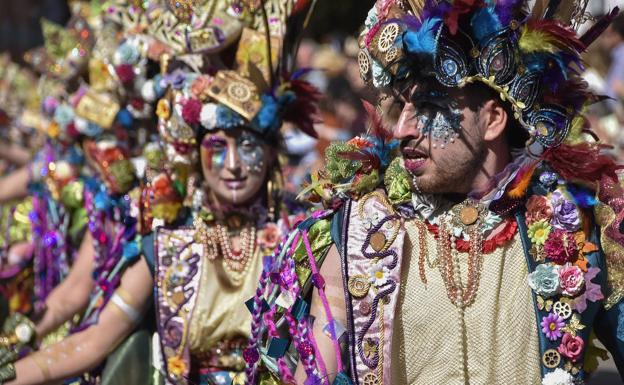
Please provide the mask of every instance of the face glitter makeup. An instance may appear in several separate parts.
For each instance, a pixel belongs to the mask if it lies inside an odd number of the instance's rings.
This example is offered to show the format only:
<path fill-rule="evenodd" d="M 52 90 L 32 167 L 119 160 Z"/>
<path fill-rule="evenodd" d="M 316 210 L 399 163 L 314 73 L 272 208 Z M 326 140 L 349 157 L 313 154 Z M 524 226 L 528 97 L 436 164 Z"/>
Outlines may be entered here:
<path fill-rule="evenodd" d="M 261 173 L 263 168 L 264 150 L 259 138 L 252 134 L 243 133 L 237 142 L 237 148 L 240 159 L 245 165 L 250 173 Z"/>

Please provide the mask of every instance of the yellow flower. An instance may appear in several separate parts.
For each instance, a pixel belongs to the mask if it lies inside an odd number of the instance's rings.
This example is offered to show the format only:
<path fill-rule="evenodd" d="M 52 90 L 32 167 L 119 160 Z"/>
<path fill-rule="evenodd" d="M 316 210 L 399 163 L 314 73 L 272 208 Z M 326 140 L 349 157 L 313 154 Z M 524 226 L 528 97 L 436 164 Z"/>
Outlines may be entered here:
<path fill-rule="evenodd" d="M 49 124 L 47 129 L 47 133 L 50 138 L 55 138 L 59 136 L 60 130 L 58 124 L 55 122 L 53 122 Z"/>
<path fill-rule="evenodd" d="M 185 373 L 186 371 L 186 364 L 179 356 L 176 356 L 168 358 L 167 363 L 168 372 L 172 374 L 177 377 L 178 377 Z"/>
<path fill-rule="evenodd" d="M 538 245 L 544 245 L 545 241 L 547 240 L 551 230 L 551 226 L 544 220 L 540 220 L 530 225 L 528 229 L 528 235 L 533 244 Z"/>
<path fill-rule="evenodd" d="M 168 119 L 170 116 L 170 109 L 169 102 L 165 99 L 160 99 L 157 104 L 156 113 L 157 116 L 162 119 Z"/>

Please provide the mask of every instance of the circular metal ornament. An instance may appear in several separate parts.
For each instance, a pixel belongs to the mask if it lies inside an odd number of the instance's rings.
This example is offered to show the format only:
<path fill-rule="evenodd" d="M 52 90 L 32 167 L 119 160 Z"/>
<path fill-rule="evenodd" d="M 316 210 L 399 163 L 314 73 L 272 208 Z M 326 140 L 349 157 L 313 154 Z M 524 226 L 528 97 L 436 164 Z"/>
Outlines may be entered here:
<path fill-rule="evenodd" d="M 240 102 L 244 102 L 248 101 L 251 97 L 252 93 L 248 85 L 240 82 L 233 82 L 228 87 L 228 95 L 234 99 Z"/>
<path fill-rule="evenodd" d="M 370 59 L 368 55 L 364 50 L 360 50 L 358 54 L 358 62 L 360 73 L 361 78 L 365 81 L 369 79 L 370 75 Z"/>
<path fill-rule="evenodd" d="M 372 373 L 368 373 L 364 376 L 363 380 L 363 384 L 366 385 L 378 385 L 378 378 L 376 374 Z"/>
<path fill-rule="evenodd" d="M 353 297 L 357 298 L 361 298 L 365 297 L 368 293 L 371 285 L 366 276 L 362 275 L 356 275 L 349 278 L 348 283 L 348 288 L 349 292 Z"/>
<path fill-rule="evenodd" d="M 547 350 L 546 350 L 542 358 L 542 362 L 545 367 L 551 369 L 558 367 L 561 361 L 561 357 L 558 351 L 554 349 L 549 349 Z"/>
<path fill-rule="evenodd" d="M 553 306 L 553 310 L 555 314 L 564 319 L 569 319 L 572 314 L 572 310 L 571 305 L 565 302 L 557 301 Z"/>
<path fill-rule="evenodd" d="M 385 57 L 385 61 L 389 64 L 390 64 L 400 57 L 400 52 L 399 48 L 395 47 L 392 47 L 392 48 L 388 50 Z"/>
<path fill-rule="evenodd" d="M 460 219 L 464 225 L 468 226 L 474 224 L 477 220 L 479 217 L 479 212 L 475 207 L 471 206 L 466 206 L 461 209 L 460 214 Z"/>
<path fill-rule="evenodd" d="M 400 32 L 400 28 L 398 24 L 392 23 L 385 26 L 382 30 L 379 36 L 377 45 L 380 52 L 385 53 L 393 47 L 394 43 Z"/>

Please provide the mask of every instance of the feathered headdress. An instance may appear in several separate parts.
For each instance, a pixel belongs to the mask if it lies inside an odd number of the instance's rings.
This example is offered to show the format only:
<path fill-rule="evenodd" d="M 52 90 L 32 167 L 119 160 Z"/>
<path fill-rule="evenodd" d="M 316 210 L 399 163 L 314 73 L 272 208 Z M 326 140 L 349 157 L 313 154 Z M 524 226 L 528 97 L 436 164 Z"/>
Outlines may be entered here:
<path fill-rule="evenodd" d="M 574 29 L 587 20 L 585 12 L 587 1 L 571 1 L 537 0 L 531 9 L 526 0 L 380 0 L 369 13 L 360 40 L 359 64 L 363 79 L 378 88 L 390 87 L 394 81 L 433 75 L 442 85 L 449 87 L 461 87 L 474 82 L 482 82 L 500 94 L 502 99 L 509 102 L 514 109 L 515 117 L 531 136 L 533 152 L 556 147 L 569 138 L 572 127 L 577 124 L 584 108 L 596 100 L 580 77 L 583 66 L 581 55 L 618 13 L 617 8 L 596 23 L 580 37 Z"/>

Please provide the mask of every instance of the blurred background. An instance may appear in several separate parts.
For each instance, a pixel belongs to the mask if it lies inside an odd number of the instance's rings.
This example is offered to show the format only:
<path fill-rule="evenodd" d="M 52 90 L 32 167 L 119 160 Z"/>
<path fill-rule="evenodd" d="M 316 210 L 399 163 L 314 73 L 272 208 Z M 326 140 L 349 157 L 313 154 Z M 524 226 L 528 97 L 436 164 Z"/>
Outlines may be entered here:
<path fill-rule="evenodd" d="M 315 68 L 307 77 L 325 94 L 321 107 L 322 121 L 318 126 L 319 140 L 312 140 L 297 134 L 294 129 L 288 144 L 290 166 L 286 171 L 290 189 L 295 192 L 310 171 L 321 163 L 323 151 L 330 141 L 338 139 L 348 139 L 364 131 L 366 120 L 360 99 L 372 99 L 359 76 L 359 69 L 356 57 L 358 49 L 355 38 L 358 29 L 374 0 L 320 0 L 305 39 L 301 45 L 298 60 L 299 67 Z M 620 161 L 624 161 L 624 136 L 621 129 L 624 125 L 624 18 L 620 18 L 592 47 L 586 55 L 587 69 L 584 76 L 594 90 L 611 98 L 593 106 L 588 112 L 593 129 L 603 142 L 611 145 L 610 154 Z M 62 25 L 69 19 L 69 7 L 64 0 L 0 0 L 0 54 L 9 53 L 13 61 L 22 63 L 25 51 L 43 44 L 40 19 L 44 18 Z M 622 383 L 612 361 L 601 362 L 600 370 L 588 382 L 592 385 L 613 385 Z M 604 0 L 589 0 L 589 11 L 595 16 L 600 16 L 615 6 L 623 7 L 624 1 Z"/>

